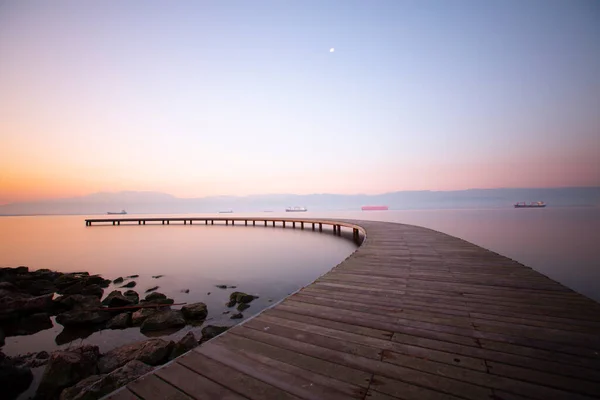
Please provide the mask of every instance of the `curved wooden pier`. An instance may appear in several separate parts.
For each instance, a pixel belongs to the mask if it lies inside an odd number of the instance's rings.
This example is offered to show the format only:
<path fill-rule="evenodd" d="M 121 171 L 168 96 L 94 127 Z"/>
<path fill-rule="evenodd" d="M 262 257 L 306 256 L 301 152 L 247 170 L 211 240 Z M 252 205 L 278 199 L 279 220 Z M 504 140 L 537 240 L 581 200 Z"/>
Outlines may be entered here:
<path fill-rule="evenodd" d="M 316 281 L 274 306 L 110 395 L 110 399 L 320 399 L 492 399 L 581 399 L 600 398 L 600 305 L 519 263 L 460 239 L 420 227 L 385 222 L 279 219 L 277 223 L 327 224 L 337 234 L 345 227 L 366 233 L 366 238 L 356 252 Z M 228 223 L 268 221 L 273 219 L 227 218 Z"/>

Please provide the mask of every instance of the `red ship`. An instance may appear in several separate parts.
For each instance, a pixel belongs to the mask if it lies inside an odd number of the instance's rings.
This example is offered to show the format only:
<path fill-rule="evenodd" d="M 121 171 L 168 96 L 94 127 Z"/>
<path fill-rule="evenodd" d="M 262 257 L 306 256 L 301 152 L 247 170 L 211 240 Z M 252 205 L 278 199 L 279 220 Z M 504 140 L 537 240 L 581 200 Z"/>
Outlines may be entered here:
<path fill-rule="evenodd" d="M 369 211 L 384 210 L 388 210 L 388 206 L 364 206 L 360 208 L 364 211 Z"/>

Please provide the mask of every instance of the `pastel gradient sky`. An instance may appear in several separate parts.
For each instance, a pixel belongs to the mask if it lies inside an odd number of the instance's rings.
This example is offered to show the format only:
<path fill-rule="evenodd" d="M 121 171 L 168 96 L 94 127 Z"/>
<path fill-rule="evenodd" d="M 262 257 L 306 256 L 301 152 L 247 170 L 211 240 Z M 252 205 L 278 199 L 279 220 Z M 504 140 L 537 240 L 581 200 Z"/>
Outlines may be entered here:
<path fill-rule="evenodd" d="M 142 190 L 160 191 L 183 197 L 269 193 L 377 193 L 400 190 L 454 190 L 472 188 L 584 186 L 600 185 L 600 2 L 594 0 L 410 1 L 245 0 L 241 1 L 52 1 L 7 0 L 0 4 L 0 203 L 81 195 L 99 191 Z"/>

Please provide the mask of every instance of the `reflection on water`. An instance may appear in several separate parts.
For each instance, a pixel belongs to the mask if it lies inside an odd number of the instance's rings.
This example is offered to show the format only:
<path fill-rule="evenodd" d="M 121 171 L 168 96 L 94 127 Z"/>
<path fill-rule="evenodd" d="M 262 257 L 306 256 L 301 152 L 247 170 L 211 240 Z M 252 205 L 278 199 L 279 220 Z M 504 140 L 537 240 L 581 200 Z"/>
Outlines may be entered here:
<path fill-rule="evenodd" d="M 0 266 L 28 265 L 31 270 L 47 268 L 63 272 L 88 271 L 112 280 L 130 275 L 138 275 L 134 289 L 144 298 L 148 289 L 158 286 L 158 291 L 180 303 L 192 303 L 201 301 L 207 304 L 209 312 L 207 320 L 209 324 L 232 325 L 240 320 L 231 320 L 230 316 L 234 311 L 226 306 L 230 293 L 237 290 L 260 296 L 242 314 L 247 318 L 312 281 L 339 263 L 356 249 L 356 245 L 350 240 L 333 236 L 330 231 L 321 233 L 309 230 L 218 225 L 130 225 L 85 227 L 83 216 L 45 216 L 41 217 L 0 217 Z M 85 343 L 98 345 L 103 352 L 120 345 L 148 338 L 136 327 L 123 330 L 65 329 L 53 318 L 43 326 L 41 331 L 32 335 L 7 337 L 3 351 L 8 355 L 41 351 Z M 201 327 L 187 326 L 179 330 L 152 334 L 178 339 L 191 330 L 200 336 Z M 122 286 L 126 281 L 105 289 L 105 295 Z M 237 288 L 218 289 L 219 283 Z"/>

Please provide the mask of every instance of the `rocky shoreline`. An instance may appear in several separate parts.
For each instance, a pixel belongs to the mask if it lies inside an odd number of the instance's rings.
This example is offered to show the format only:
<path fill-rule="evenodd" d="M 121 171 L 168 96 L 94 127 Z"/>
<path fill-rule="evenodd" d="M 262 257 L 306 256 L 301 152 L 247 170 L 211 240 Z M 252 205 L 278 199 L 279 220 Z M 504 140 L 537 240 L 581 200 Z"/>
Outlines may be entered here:
<path fill-rule="evenodd" d="M 207 305 L 201 302 L 176 304 L 164 294 L 155 291 L 159 286 L 153 287 L 141 300 L 139 294 L 130 288 L 135 287 L 137 275 L 119 277 L 112 281 L 86 272 L 64 273 L 43 269 L 31 272 L 27 267 L 0 268 L 0 347 L 4 345 L 5 336 L 29 335 L 53 327 L 51 317 L 65 328 L 61 334 L 66 344 L 76 336 L 68 333 L 83 329 L 93 332 L 104 329 L 124 329 L 138 326 L 141 332 L 158 332 L 181 328 L 187 325 L 201 326 L 208 316 Z M 45 400 L 96 399 L 150 371 L 155 367 L 183 354 L 201 343 L 225 331 L 228 327 L 207 325 L 202 328 L 202 336 L 199 341 L 190 331 L 178 343 L 157 338 L 124 345 L 101 355 L 98 346 L 86 345 L 48 353 L 44 351 L 11 358 L 0 352 L 0 387 L 10 387 L 7 399 L 15 398 L 30 386 L 33 378 L 31 368 L 47 365 L 34 399 Z M 242 313 L 256 297 L 242 292 L 232 292 L 227 307 L 237 306 L 238 313 L 231 315 L 231 319 L 243 318 Z M 126 291 L 114 290 L 104 297 L 104 290 L 111 284 L 120 284 Z M 179 309 L 171 309 L 172 305 L 184 305 Z M 152 276 L 157 279 L 163 275 Z"/>

